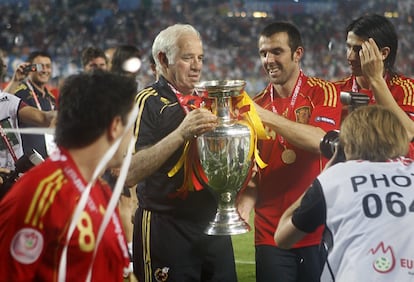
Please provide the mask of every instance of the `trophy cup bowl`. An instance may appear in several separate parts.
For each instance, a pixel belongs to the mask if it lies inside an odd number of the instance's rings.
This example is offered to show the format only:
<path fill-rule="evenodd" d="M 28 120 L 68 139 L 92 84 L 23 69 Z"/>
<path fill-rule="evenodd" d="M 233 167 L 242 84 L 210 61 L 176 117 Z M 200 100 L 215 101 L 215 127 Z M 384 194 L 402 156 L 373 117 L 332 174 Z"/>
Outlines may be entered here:
<path fill-rule="evenodd" d="M 252 162 L 251 158 L 249 154 L 251 147 L 251 133 L 248 127 L 238 122 L 234 117 L 232 109 L 232 98 L 240 95 L 243 91 L 246 83 L 242 80 L 215 80 L 201 82 L 196 85 L 196 90 L 204 93 L 208 98 L 213 99 L 212 104 L 212 111 L 218 116 L 218 126 L 213 130 L 200 135 L 197 139 L 197 147 L 201 166 L 208 180 L 208 185 L 217 197 L 218 205 L 217 211 L 214 219 L 209 224 L 204 232 L 209 235 L 231 235 L 242 234 L 250 231 L 250 227 L 240 216 L 235 205 L 237 194 L 247 179 Z"/>

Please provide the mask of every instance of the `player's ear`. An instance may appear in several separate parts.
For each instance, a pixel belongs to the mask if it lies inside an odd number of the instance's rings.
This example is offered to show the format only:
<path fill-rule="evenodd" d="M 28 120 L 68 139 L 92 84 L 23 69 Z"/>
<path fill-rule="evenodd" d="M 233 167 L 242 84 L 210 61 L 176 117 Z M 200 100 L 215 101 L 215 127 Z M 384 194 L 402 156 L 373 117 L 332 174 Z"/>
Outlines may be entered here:
<path fill-rule="evenodd" d="M 110 125 L 108 129 L 108 137 L 110 141 L 114 141 L 115 140 L 121 135 L 122 135 L 124 129 L 124 125 L 120 116 L 115 116 Z"/>
<path fill-rule="evenodd" d="M 380 49 L 381 54 L 382 58 L 382 60 L 385 60 L 388 56 L 390 53 L 390 48 L 388 47 L 384 47 Z"/>
<path fill-rule="evenodd" d="M 293 56 L 293 61 L 296 63 L 298 63 L 301 59 L 303 57 L 304 51 L 303 47 L 301 46 L 300 46 L 294 51 Z"/>
<path fill-rule="evenodd" d="M 158 55 L 159 62 L 160 62 L 163 67 L 168 67 L 169 63 L 166 53 L 162 52 L 161 51 Z"/>

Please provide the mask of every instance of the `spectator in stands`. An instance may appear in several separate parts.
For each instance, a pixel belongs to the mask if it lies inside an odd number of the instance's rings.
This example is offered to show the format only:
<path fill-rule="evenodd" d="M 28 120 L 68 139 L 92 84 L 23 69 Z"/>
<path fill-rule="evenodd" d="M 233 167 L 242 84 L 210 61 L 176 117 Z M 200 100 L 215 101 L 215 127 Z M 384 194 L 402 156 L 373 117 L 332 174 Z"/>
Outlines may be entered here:
<path fill-rule="evenodd" d="M 86 47 L 82 52 L 81 57 L 83 69 L 85 72 L 89 72 L 97 69 L 104 70 L 108 70 L 108 60 L 106 56 L 104 51 L 102 49 L 95 47 Z"/>
<path fill-rule="evenodd" d="M 30 53 L 27 60 L 29 68 L 23 71 L 27 73 L 27 78 L 19 85 L 14 94 L 27 104 L 36 108 L 41 111 L 52 111 L 55 107 L 55 99 L 49 90 L 46 85 L 50 81 L 52 72 L 52 60 L 50 54 L 44 51 L 35 51 Z M 23 149 L 24 153 L 30 155 L 34 148 L 45 160 L 55 147 L 52 136 L 48 134 L 42 135 L 22 134 Z M 30 125 L 21 120 L 19 127 L 30 127 Z M 21 66 L 15 72 L 16 77 L 20 74 Z"/>

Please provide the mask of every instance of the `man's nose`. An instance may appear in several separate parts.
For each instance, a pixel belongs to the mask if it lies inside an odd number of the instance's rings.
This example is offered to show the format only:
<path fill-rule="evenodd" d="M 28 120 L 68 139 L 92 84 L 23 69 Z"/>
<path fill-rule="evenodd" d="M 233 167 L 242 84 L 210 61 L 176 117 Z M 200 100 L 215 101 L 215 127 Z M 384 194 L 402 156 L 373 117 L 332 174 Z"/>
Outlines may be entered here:
<path fill-rule="evenodd" d="M 275 61 L 275 57 L 271 52 L 267 52 L 265 56 L 265 62 L 270 63 L 268 62 L 273 62 Z"/>
<path fill-rule="evenodd" d="M 201 69 L 203 64 L 203 60 L 198 58 L 194 58 L 192 61 L 191 67 L 195 69 Z"/>

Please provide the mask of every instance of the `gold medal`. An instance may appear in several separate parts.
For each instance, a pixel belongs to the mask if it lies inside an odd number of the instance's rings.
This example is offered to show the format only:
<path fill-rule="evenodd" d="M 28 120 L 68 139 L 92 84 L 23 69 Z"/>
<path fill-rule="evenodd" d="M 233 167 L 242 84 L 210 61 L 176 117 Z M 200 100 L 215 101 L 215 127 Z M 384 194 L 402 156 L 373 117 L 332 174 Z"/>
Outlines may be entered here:
<path fill-rule="evenodd" d="M 285 149 L 282 153 L 281 157 L 282 161 L 286 164 L 291 164 L 295 162 L 296 158 L 296 154 L 294 150 L 290 149 Z"/>

